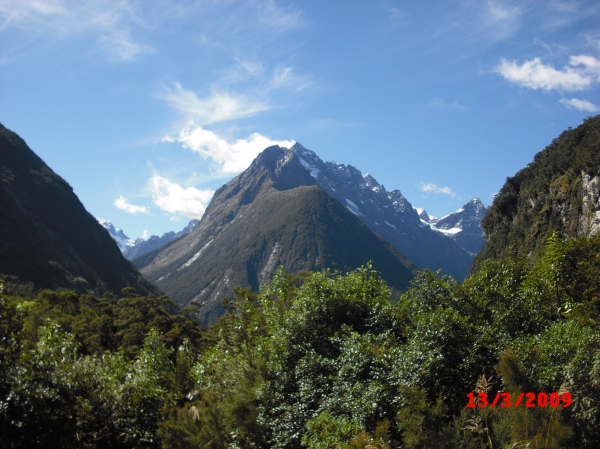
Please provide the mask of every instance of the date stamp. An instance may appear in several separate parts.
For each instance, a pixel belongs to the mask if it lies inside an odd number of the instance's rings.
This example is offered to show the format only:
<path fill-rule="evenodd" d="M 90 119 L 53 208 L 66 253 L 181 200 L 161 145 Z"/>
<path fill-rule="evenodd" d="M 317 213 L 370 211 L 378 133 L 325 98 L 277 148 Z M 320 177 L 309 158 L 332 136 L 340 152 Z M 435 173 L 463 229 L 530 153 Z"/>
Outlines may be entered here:
<path fill-rule="evenodd" d="M 522 392 L 514 399 L 509 392 L 499 392 L 492 398 L 485 392 L 476 393 L 471 392 L 466 395 L 468 399 L 467 408 L 481 407 L 481 408 L 498 406 L 506 408 L 511 407 L 517 407 L 523 404 L 526 408 L 545 407 L 558 407 L 562 405 L 563 408 L 569 407 L 572 403 L 572 398 L 571 394 L 567 392 L 563 393 L 558 393 L 554 392 L 550 393 L 541 392 L 536 394 L 531 392 L 526 393 Z"/>

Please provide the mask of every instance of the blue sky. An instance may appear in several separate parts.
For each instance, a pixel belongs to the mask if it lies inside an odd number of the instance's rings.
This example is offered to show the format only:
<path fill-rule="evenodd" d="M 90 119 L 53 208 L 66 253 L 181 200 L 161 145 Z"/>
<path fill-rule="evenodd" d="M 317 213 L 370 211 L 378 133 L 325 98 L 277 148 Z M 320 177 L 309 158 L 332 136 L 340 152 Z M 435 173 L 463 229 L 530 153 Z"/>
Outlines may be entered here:
<path fill-rule="evenodd" d="M 445 215 L 477 196 L 488 206 L 506 179 L 525 165 L 565 129 L 578 126 L 585 117 L 600 114 L 600 2 L 594 1 L 197 1 L 0 0 L 0 122 L 20 135 L 55 171 L 68 181 L 87 209 L 97 217 L 109 219 L 132 238 L 182 229 L 191 218 L 200 218 L 214 191 L 248 166 L 252 159 L 269 144 L 297 141 L 324 159 L 352 165 L 373 176 L 389 190 L 399 189 L 415 207 L 422 207 L 435 216 Z"/>

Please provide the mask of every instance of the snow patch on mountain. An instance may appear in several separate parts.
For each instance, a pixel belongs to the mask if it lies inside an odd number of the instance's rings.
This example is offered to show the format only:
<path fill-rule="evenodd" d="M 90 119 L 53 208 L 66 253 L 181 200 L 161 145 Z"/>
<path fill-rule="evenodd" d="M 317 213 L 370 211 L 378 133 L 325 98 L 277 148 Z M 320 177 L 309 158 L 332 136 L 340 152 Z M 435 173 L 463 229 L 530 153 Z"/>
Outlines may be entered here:
<path fill-rule="evenodd" d="M 202 253 L 213 241 L 212 239 L 207 243 L 197 252 L 187 261 L 178 268 L 177 271 L 179 271 L 183 269 L 188 267 L 199 258 Z"/>
<path fill-rule="evenodd" d="M 485 214 L 486 208 L 478 198 L 474 198 L 457 210 L 438 219 L 430 216 L 421 208 L 416 208 L 422 223 L 427 225 L 433 230 L 453 239 L 470 254 L 474 255 L 480 250 L 483 245 L 484 241 L 483 231 L 481 225 L 481 221 Z"/>
<path fill-rule="evenodd" d="M 462 231 L 462 228 L 458 227 L 454 228 L 448 229 L 443 229 L 433 228 L 436 230 L 446 235 L 454 235 Z"/>
<path fill-rule="evenodd" d="M 355 215 L 360 216 L 364 216 L 358 209 L 358 208 L 354 202 L 348 199 L 346 199 L 347 207 L 347 209 Z"/>
<path fill-rule="evenodd" d="M 111 221 L 106 219 L 96 218 L 100 225 L 101 225 L 108 231 L 110 235 L 117 244 L 122 252 L 133 246 L 134 246 L 135 242 L 124 234 L 123 230 L 114 226 Z"/>
<path fill-rule="evenodd" d="M 315 180 L 318 179 L 319 173 L 320 175 L 320 170 L 310 164 L 302 158 L 300 157 L 299 159 L 301 164 L 309 171 L 311 175 Z"/>

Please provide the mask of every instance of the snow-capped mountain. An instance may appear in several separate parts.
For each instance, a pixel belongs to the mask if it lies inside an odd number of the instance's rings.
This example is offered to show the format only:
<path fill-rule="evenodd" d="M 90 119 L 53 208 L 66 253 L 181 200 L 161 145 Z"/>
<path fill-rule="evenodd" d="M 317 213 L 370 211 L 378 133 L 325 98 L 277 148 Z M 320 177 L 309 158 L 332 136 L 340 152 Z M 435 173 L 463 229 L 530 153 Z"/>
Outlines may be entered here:
<path fill-rule="evenodd" d="M 438 218 L 430 215 L 422 208 L 417 207 L 415 209 L 419 215 L 419 218 L 424 222 L 429 225 L 433 223 L 437 222 Z"/>
<path fill-rule="evenodd" d="M 125 232 L 119 228 L 115 228 L 111 221 L 105 219 L 97 218 L 97 220 L 109 233 L 111 237 L 115 240 L 119 247 L 122 252 L 133 246 L 135 242 L 123 233 Z"/>
<path fill-rule="evenodd" d="M 315 183 L 339 200 L 351 212 L 358 217 L 374 232 L 383 237 L 421 268 L 440 269 L 447 274 L 461 280 L 468 274 L 475 251 L 465 249 L 448 233 L 432 228 L 428 222 L 422 220 L 417 211 L 399 190 L 388 191 L 370 175 L 362 175 L 360 171 L 353 166 L 323 161 L 313 152 L 296 143 L 290 150 L 298 156 L 303 167 L 309 172 Z"/>
<path fill-rule="evenodd" d="M 146 240 L 139 238 L 135 240 L 135 242 L 123 252 L 124 257 L 130 260 L 132 260 L 169 243 L 172 241 L 189 233 L 194 229 L 200 220 L 192 219 L 184 229 L 176 233 L 172 231 L 166 233 L 161 236 L 153 235 Z"/>
<path fill-rule="evenodd" d="M 111 237 L 115 240 L 122 252 L 124 257 L 130 261 L 145 254 L 191 232 L 195 227 L 199 221 L 195 219 L 191 220 L 185 228 L 178 232 L 171 231 L 166 233 L 161 236 L 153 235 L 146 239 L 139 238 L 134 241 L 127 236 L 120 228 L 116 228 L 110 220 L 102 219 L 97 219 L 100 224 L 108 231 Z"/>
<path fill-rule="evenodd" d="M 487 210 L 479 198 L 474 198 L 468 202 L 456 211 L 441 218 L 429 217 L 425 211 L 421 209 L 420 217 L 423 222 L 428 224 L 431 228 L 451 238 L 472 255 L 474 256 L 482 249 L 484 242 L 484 237 L 481 222 Z"/>
<path fill-rule="evenodd" d="M 249 286 L 255 291 L 271 278 L 277 267 L 283 266 L 291 274 L 303 270 L 318 271 L 328 269 L 346 272 L 372 261 L 388 284 L 398 292 L 406 291 L 417 267 L 407 259 L 388 242 L 373 233 L 357 215 L 360 211 L 359 198 L 342 203 L 319 186 L 295 153 L 286 148 L 271 146 L 260 153 L 246 170 L 216 191 L 199 224 L 187 235 L 133 261 L 146 278 L 154 283 L 179 305 L 187 305 L 192 301 L 201 305 L 199 316 L 207 325 L 213 322 L 223 313 L 222 298 L 231 296 L 236 285 Z M 453 242 L 429 230 L 436 237 Z"/>

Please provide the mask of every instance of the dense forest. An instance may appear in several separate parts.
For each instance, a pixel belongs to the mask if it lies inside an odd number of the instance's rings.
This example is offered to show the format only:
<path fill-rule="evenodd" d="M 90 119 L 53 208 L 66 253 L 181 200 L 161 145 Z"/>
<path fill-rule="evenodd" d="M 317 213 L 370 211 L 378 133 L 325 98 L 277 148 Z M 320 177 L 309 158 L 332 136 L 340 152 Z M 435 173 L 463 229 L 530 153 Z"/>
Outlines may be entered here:
<path fill-rule="evenodd" d="M 515 248 L 518 254 L 537 253 L 543 248 L 546 238 L 556 230 L 562 237 L 591 235 L 599 230 L 600 222 L 596 209 L 598 201 L 597 188 L 592 187 L 600 173 L 600 115 L 585 119 L 581 125 L 574 129 L 570 128 L 556 138 L 543 150 L 536 154 L 533 161 L 513 176 L 508 178 L 485 215 L 482 224 L 486 237 L 486 243 L 473 262 L 472 271 L 476 271 L 482 261 L 499 256 L 505 256 Z"/>
<path fill-rule="evenodd" d="M 513 253 L 483 262 L 479 270 L 461 283 L 429 271 L 420 272 L 407 292 L 393 303 L 384 280 L 368 265 L 349 273 L 307 272 L 294 275 L 279 271 L 257 294 L 239 287 L 234 297 L 223 302 L 227 313 L 210 329 L 201 329 L 194 321 L 195 309 L 178 310 L 166 297 L 138 296 L 133 289 L 124 289 L 121 299 L 108 294 L 101 298 L 64 291 L 33 292 L 31 287 L 6 278 L 0 301 L 0 443 L 3 447 L 232 448 L 502 448 L 597 448 L 600 436 L 600 236 L 564 240 L 554 232 L 536 257 Z M 511 393 L 512 405 L 490 404 L 499 393 Z M 527 404 L 513 405 L 521 393 L 534 393 L 538 397 Z"/>

